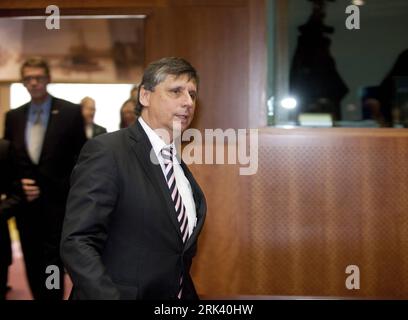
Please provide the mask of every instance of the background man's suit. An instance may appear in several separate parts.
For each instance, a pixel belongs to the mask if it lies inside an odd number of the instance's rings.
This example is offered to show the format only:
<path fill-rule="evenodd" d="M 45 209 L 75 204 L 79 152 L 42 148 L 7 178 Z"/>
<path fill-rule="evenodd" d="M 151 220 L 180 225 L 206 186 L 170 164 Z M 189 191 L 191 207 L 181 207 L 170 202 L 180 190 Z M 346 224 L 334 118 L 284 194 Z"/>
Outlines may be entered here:
<path fill-rule="evenodd" d="M 62 290 L 46 290 L 44 285 L 46 276 L 45 269 L 47 265 L 56 265 L 60 267 L 61 279 L 63 275 L 63 269 L 59 254 L 59 245 L 67 195 L 69 190 L 69 179 L 71 172 L 81 148 L 86 140 L 82 115 L 79 106 L 58 98 L 52 97 L 50 114 L 38 165 L 34 164 L 29 157 L 25 141 L 25 132 L 29 107 L 29 103 L 7 113 L 5 127 L 5 138 L 11 142 L 14 153 L 13 161 L 16 167 L 15 181 L 19 181 L 22 178 L 30 178 L 35 180 L 41 191 L 40 197 L 32 202 L 24 202 L 16 216 L 26 267 L 27 274 L 31 290 L 35 299 L 48 298 L 60 298 L 63 294 Z M 60 288 L 63 289 L 63 281 Z"/>
<path fill-rule="evenodd" d="M 7 221 L 6 210 L 9 205 L 7 201 L 2 202 L 0 201 L 0 300 L 3 298 L 6 292 L 7 278 L 8 268 L 12 261 L 11 243 Z M 10 188 L 10 180 L 9 176 L 11 167 L 10 168 L 9 155 L 9 144 L 6 140 L 0 139 L 0 194 L 7 192 Z"/>
<path fill-rule="evenodd" d="M 150 158 L 151 144 L 138 120 L 132 127 L 98 137 L 87 142 L 81 153 L 78 163 L 73 172 L 71 189 L 68 200 L 61 245 L 61 252 L 64 263 L 74 282 L 72 298 L 77 299 L 175 299 L 179 289 L 180 273 L 184 273 L 183 299 L 198 299 L 189 271 L 193 258 L 197 249 L 197 238 L 202 228 L 206 212 L 206 203 L 203 193 L 185 164 L 181 165 L 192 189 L 197 215 L 197 225 L 189 239 L 184 245 L 176 216 L 174 203 L 160 166 L 153 164 Z"/>
<path fill-rule="evenodd" d="M 94 123 L 92 125 L 93 128 L 92 133 L 93 137 L 95 137 L 101 134 L 107 133 L 107 132 L 106 128 L 103 127 Z"/>

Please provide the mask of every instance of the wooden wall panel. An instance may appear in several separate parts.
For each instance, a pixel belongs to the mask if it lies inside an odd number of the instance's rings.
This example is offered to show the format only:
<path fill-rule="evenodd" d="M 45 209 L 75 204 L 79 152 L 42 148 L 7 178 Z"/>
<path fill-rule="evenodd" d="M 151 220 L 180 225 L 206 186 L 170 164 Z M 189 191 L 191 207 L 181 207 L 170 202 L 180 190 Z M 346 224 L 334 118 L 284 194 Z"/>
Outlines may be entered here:
<path fill-rule="evenodd" d="M 173 55 L 183 56 L 192 62 L 199 71 L 201 80 L 199 98 L 199 106 L 193 126 L 200 129 L 207 128 L 244 128 L 248 126 L 248 81 L 249 77 L 248 14 L 246 7 L 177 7 L 170 10 L 158 10 L 147 19 L 147 54 L 148 60 L 154 60 L 162 56 Z"/>
<path fill-rule="evenodd" d="M 218 296 L 232 296 L 244 293 L 250 281 L 251 256 L 250 256 L 252 241 L 251 243 L 250 224 L 251 218 L 246 214 L 250 212 L 247 190 L 248 184 L 239 175 L 239 167 L 232 165 L 192 165 L 191 169 L 202 187 L 207 200 L 207 217 L 203 232 L 199 241 L 199 255 L 194 260 L 192 273 L 196 283 L 198 294 L 211 297 Z"/>
<path fill-rule="evenodd" d="M 229 297 L 255 295 L 278 296 L 321 296 L 346 297 L 408 298 L 408 166 L 408 133 L 403 130 L 389 130 L 367 129 L 346 131 L 342 129 L 308 130 L 295 130 L 265 129 L 260 131 L 259 142 L 259 167 L 256 175 L 245 177 L 239 176 L 237 166 L 193 166 L 193 171 L 205 190 L 209 204 L 208 219 L 199 246 L 199 253 L 194 265 L 194 274 L 200 293 L 207 297 Z M 346 290 L 345 281 L 348 276 L 345 272 L 347 265 L 357 265 L 360 269 L 360 290 Z"/>

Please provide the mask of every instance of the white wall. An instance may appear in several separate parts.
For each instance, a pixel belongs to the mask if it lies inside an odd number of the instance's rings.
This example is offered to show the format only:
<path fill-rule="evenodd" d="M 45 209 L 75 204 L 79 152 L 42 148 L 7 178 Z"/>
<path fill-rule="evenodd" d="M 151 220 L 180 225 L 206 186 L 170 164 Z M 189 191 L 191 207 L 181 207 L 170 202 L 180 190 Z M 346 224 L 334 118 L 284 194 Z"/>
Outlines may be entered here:
<path fill-rule="evenodd" d="M 55 96 L 78 104 L 83 97 L 88 96 L 94 99 L 96 103 L 96 108 L 95 123 L 96 123 L 106 128 L 108 132 L 111 132 L 119 129 L 120 115 L 119 116 L 120 109 L 124 101 L 128 99 L 130 95 L 130 91 L 133 86 L 132 84 L 57 84 L 53 83 L 48 85 L 48 89 L 49 93 Z M 23 85 L 19 83 L 15 83 L 11 85 L 10 100 L 11 108 L 13 109 L 29 101 L 30 97 L 27 91 Z"/>

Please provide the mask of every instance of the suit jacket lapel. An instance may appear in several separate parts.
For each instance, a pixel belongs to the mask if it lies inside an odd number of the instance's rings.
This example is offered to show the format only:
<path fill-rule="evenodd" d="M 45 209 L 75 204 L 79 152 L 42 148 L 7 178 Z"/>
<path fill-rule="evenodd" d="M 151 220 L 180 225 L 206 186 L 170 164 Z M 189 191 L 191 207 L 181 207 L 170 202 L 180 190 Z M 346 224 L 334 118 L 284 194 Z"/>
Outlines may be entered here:
<path fill-rule="evenodd" d="M 131 146 L 136 155 L 136 156 L 149 179 L 157 190 L 158 194 L 162 196 L 166 204 L 168 215 L 173 225 L 178 232 L 180 241 L 182 242 L 182 237 L 175 210 L 174 203 L 171 197 L 170 192 L 161 168 L 159 164 L 153 164 L 150 158 L 150 152 L 152 149 L 150 142 L 138 120 L 136 123 L 127 129 L 130 133 L 129 135 L 132 141 Z M 156 157 L 153 153 L 154 159 L 158 162 Z"/>
<path fill-rule="evenodd" d="M 21 150 L 24 150 L 25 156 L 31 161 L 30 157 L 29 156 L 26 141 L 26 131 L 28 116 L 29 107 L 29 103 L 26 104 L 22 106 L 22 110 L 23 112 L 21 116 L 17 118 L 18 123 L 17 124 L 15 134 L 17 135 L 16 140 L 20 145 L 19 148 L 21 148 Z"/>
<path fill-rule="evenodd" d="M 58 122 L 59 108 L 57 102 L 55 98 L 51 96 L 51 105 L 49 117 L 47 127 L 45 132 L 40 158 L 40 163 L 47 155 L 48 147 L 52 144 L 49 142 L 56 138 L 55 137 L 55 133 L 58 129 Z"/>

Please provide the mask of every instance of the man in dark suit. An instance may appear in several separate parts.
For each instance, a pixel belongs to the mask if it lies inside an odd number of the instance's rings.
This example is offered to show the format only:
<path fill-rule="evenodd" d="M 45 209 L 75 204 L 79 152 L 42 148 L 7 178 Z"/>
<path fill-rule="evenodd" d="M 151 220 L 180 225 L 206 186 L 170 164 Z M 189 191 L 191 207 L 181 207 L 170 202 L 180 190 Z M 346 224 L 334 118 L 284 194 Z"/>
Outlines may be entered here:
<path fill-rule="evenodd" d="M 88 139 L 95 137 L 101 134 L 107 133 L 107 129 L 94 123 L 95 112 L 96 112 L 95 100 L 89 97 L 86 97 L 82 99 L 80 103 L 83 116 L 85 124 L 85 132 Z"/>
<path fill-rule="evenodd" d="M 164 58 L 149 65 L 144 73 L 138 99 L 141 115 L 135 124 L 125 129 L 89 140 L 83 149 L 73 173 L 61 243 L 61 256 L 73 282 L 72 299 L 198 299 L 189 271 L 197 248 L 197 238 L 203 226 L 206 212 L 205 197 L 186 165 L 175 156 L 173 130 L 177 126 L 183 131 L 189 126 L 193 118 L 197 96 L 198 76 L 195 69 L 185 60 L 178 58 Z"/>
<path fill-rule="evenodd" d="M 82 115 L 80 107 L 69 102 L 49 95 L 47 91 L 47 85 L 50 81 L 50 74 L 48 64 L 40 58 L 31 58 L 24 62 L 21 68 L 21 75 L 23 83 L 32 98 L 30 102 L 6 114 L 5 131 L 5 138 L 11 142 L 13 153 L 13 162 L 16 167 L 14 179 L 19 184 L 21 193 L 24 194 L 24 201 L 16 214 L 17 225 L 26 267 L 27 277 L 34 299 L 61 299 L 63 295 L 63 269 L 59 254 L 60 239 L 67 195 L 69 190 L 69 178 L 81 148 L 86 140 Z M 46 273 L 48 266 L 59 266 L 59 284 L 55 280 L 53 286 L 46 286 L 47 277 L 58 275 Z"/>

